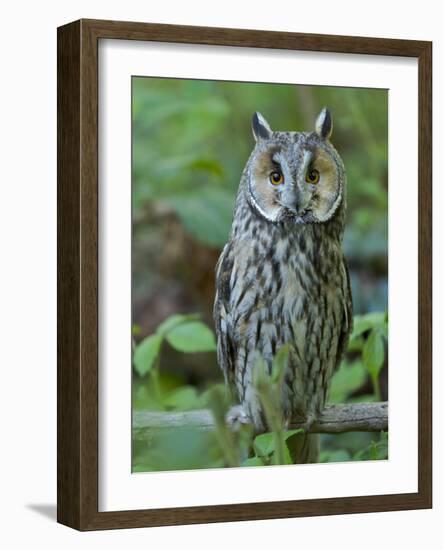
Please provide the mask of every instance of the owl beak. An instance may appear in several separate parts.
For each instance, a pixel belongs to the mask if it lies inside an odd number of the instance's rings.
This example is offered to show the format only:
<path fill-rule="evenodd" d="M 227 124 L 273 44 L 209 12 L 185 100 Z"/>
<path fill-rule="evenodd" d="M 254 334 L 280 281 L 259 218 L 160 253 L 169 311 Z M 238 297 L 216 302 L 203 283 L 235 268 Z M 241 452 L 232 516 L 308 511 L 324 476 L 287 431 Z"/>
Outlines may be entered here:
<path fill-rule="evenodd" d="M 285 205 L 288 210 L 292 213 L 297 216 L 302 215 L 304 211 L 303 198 L 301 190 L 296 186 L 292 186 L 288 190 L 285 197 Z"/>

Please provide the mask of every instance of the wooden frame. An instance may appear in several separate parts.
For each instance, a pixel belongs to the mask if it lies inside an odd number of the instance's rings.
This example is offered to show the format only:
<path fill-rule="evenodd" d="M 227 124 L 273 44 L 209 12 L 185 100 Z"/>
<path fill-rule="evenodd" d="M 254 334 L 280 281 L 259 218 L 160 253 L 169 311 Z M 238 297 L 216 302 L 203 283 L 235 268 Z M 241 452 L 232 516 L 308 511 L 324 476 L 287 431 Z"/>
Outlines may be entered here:
<path fill-rule="evenodd" d="M 431 400 L 432 374 L 431 370 L 432 338 L 432 187 L 432 46 L 431 42 L 306 34 L 90 20 L 80 20 L 58 28 L 58 485 L 58 522 L 80 530 L 107 529 L 352 513 L 427 508 L 432 507 L 432 411 Z M 97 218 L 98 206 L 98 40 L 103 38 L 313 51 L 414 57 L 418 58 L 419 74 L 419 204 L 419 367 L 418 493 L 227 505 L 109 512 L 98 512 L 98 222 Z"/>

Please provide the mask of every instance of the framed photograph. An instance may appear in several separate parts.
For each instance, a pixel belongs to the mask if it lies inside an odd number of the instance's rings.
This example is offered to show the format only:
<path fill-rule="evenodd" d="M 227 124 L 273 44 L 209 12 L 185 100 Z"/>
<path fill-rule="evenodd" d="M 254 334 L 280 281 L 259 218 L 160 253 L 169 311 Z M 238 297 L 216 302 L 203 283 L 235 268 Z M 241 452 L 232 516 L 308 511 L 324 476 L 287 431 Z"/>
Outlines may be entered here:
<path fill-rule="evenodd" d="M 91 530 L 428 508 L 432 506 L 431 392 L 432 242 L 432 46 L 431 42 L 90 20 L 80 20 L 58 28 L 58 522 L 80 530 Z"/>

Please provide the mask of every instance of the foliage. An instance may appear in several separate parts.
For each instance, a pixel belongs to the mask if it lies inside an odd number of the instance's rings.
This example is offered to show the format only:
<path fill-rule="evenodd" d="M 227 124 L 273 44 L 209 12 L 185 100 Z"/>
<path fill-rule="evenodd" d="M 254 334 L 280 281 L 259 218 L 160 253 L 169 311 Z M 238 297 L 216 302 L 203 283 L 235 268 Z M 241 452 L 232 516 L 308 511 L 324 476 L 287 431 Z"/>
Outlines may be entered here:
<path fill-rule="evenodd" d="M 135 78 L 133 82 L 133 167 L 134 181 L 133 204 L 136 215 L 149 203 L 159 202 L 172 209 L 195 239 L 216 247 L 222 246 L 226 240 L 231 221 L 233 203 L 241 172 L 253 145 L 250 123 L 253 112 L 257 110 L 263 113 L 274 128 L 285 130 L 312 130 L 316 116 L 325 103 L 330 107 L 335 120 L 333 142 L 343 155 L 352 192 L 348 199 L 353 233 L 364 234 L 368 246 L 377 246 L 377 242 L 386 244 L 386 226 L 387 197 L 383 184 L 386 180 L 387 136 L 387 94 L 385 90 L 298 86 L 281 84 L 247 83 L 141 78 Z"/>
<path fill-rule="evenodd" d="M 284 430 L 279 397 L 289 353 L 287 345 L 280 348 L 274 360 L 271 374 L 267 373 L 263 359 L 258 354 L 254 383 L 272 431 L 256 436 L 253 440 L 250 426 L 242 426 L 236 431 L 226 429 L 225 416 L 232 403 L 222 385 L 216 384 L 201 392 L 193 386 L 180 384 L 170 388 L 166 377 L 162 377 L 160 370 L 162 344 L 166 342 L 183 353 L 215 351 L 215 338 L 210 328 L 200 321 L 197 315 L 173 315 L 160 324 L 155 333 L 142 340 L 134 349 L 134 369 L 139 378 L 135 384 L 134 408 L 161 410 L 184 410 L 207 408 L 212 410 L 217 428 L 212 432 L 206 432 L 193 427 L 159 430 L 148 441 L 133 439 L 133 471 L 147 471 L 241 466 L 248 467 L 292 463 L 288 447 L 288 440 L 300 434 L 304 430 Z M 383 312 L 356 317 L 349 347 L 350 355 L 353 359 L 345 358 L 333 379 L 331 391 L 331 402 L 353 401 L 349 397 L 361 384 L 368 373 L 374 384 L 374 395 L 365 396 L 365 400 L 378 399 L 378 378 L 384 359 L 384 341 L 387 336 L 387 317 Z M 320 462 L 335 462 L 351 460 L 375 460 L 387 458 L 388 447 L 387 434 L 346 434 L 323 436 Z M 374 334 L 381 339 L 382 354 L 374 340 Z"/>
<path fill-rule="evenodd" d="M 216 347 L 214 334 L 205 324 L 198 320 L 198 315 L 173 315 L 164 322 L 160 324 L 155 333 L 145 338 L 136 348 L 134 354 L 134 366 L 138 374 L 142 376 L 148 373 L 155 365 L 159 357 L 162 342 L 165 340 L 176 350 L 187 353 L 196 352 L 214 351 Z"/>
<path fill-rule="evenodd" d="M 385 360 L 385 341 L 387 345 L 388 331 L 388 322 L 387 313 L 370 313 L 370 314 L 354 316 L 354 327 L 349 346 L 352 351 L 362 351 L 362 361 L 370 375 L 374 388 L 374 393 L 378 401 L 381 397 L 379 383 L 379 376 Z"/>

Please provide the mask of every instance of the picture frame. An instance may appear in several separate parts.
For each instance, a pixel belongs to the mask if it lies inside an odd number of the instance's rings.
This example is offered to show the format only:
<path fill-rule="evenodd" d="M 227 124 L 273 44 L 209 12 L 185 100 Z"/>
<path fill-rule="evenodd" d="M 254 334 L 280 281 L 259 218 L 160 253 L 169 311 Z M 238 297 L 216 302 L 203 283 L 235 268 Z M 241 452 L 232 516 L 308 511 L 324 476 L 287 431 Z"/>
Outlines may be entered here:
<path fill-rule="evenodd" d="M 84 531 L 92 530 L 310 516 L 432 508 L 432 43 L 421 41 L 183 26 L 115 21 L 80 20 L 58 28 L 58 154 L 57 167 L 58 189 L 58 334 L 57 515 L 59 523 Z M 418 358 L 418 492 L 343 497 L 110 511 L 99 511 L 98 492 L 100 472 L 99 453 L 99 298 L 99 199 L 99 64 L 98 45 L 101 40 L 152 42 L 293 51 L 416 58 L 418 62 Z"/>

